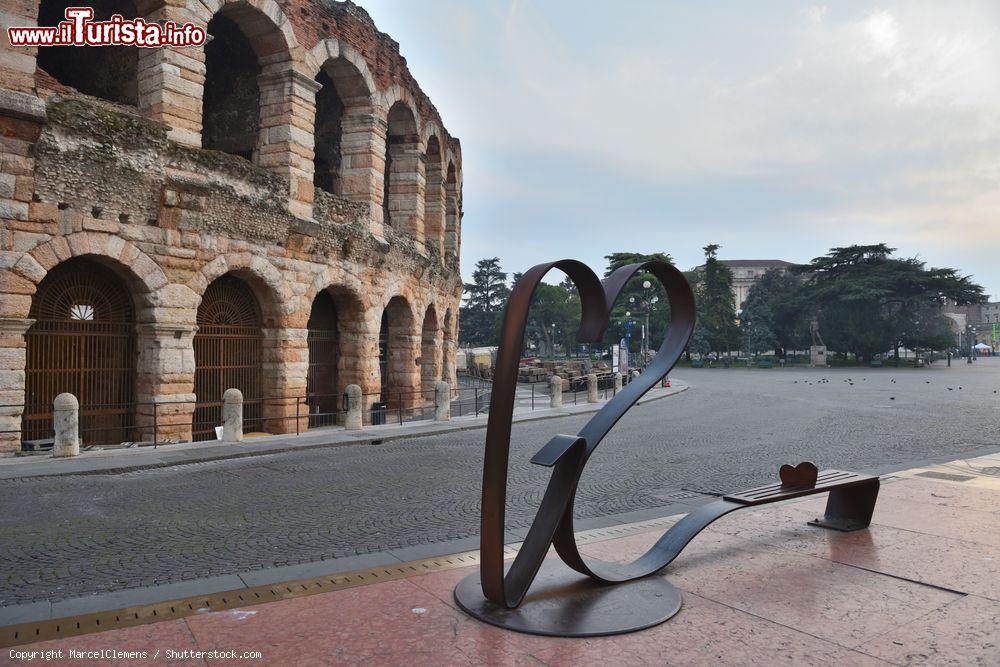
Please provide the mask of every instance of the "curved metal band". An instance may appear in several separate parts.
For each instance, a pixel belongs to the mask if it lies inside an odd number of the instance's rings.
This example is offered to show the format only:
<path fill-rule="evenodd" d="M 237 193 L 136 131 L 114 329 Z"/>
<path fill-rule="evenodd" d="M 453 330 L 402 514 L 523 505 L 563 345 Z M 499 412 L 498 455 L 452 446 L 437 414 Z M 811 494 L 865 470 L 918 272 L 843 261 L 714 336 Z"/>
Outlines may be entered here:
<path fill-rule="evenodd" d="M 671 265 L 657 261 L 629 265 L 616 270 L 602 284 L 587 266 L 572 259 L 534 266 L 515 284 L 505 312 L 491 400 L 484 463 L 481 538 L 481 579 L 484 597 L 509 609 L 519 605 L 537 573 L 550 545 L 554 544 L 560 556 L 573 568 L 603 582 L 625 581 L 645 576 L 665 566 L 700 529 L 694 531 L 665 562 L 668 552 L 655 547 L 631 565 L 619 566 L 583 559 L 573 537 L 573 498 L 587 459 L 611 428 L 642 395 L 660 381 L 679 359 L 695 324 L 694 296 L 683 274 Z M 509 443 L 518 369 L 531 298 L 543 276 L 554 267 L 564 271 L 578 288 L 583 312 L 578 338 L 582 342 L 598 342 L 607 328 L 612 306 L 630 278 L 642 270 L 650 273 L 664 285 L 672 310 L 669 330 L 656 356 L 647 370 L 606 404 L 576 436 L 557 435 L 533 458 L 533 462 L 554 467 L 541 504 L 509 573 L 504 577 L 503 547 Z"/>
<path fill-rule="evenodd" d="M 569 502 L 578 474 L 574 476 L 571 468 L 564 466 L 553 471 L 540 507 L 508 576 L 504 577 L 504 557 L 503 553 L 509 445 L 518 371 L 528 313 L 534 292 L 544 275 L 554 268 L 565 272 L 576 286 L 581 297 L 582 313 L 578 338 L 583 341 L 598 341 L 606 328 L 608 317 L 603 286 L 591 270 L 581 262 L 568 259 L 536 266 L 525 272 L 514 286 L 505 310 L 491 398 L 485 446 L 481 519 L 481 580 L 485 597 L 502 606 L 513 608 L 520 604 L 539 568 L 551 543 L 560 518 Z M 571 453 L 565 460 L 574 459 L 582 469 L 584 448 L 573 439 L 563 450 Z"/>

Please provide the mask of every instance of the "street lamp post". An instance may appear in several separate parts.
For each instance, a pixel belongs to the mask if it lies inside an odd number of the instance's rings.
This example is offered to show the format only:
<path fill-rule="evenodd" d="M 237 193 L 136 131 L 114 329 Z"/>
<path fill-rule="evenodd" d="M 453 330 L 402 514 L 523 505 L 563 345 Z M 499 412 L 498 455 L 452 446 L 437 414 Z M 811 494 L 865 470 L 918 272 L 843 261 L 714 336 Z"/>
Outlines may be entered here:
<path fill-rule="evenodd" d="M 659 300 L 657 296 L 650 298 L 640 298 L 637 304 L 635 295 L 629 298 L 630 304 L 636 305 L 643 309 L 644 319 L 645 324 L 643 329 L 640 350 L 644 367 L 649 353 L 649 345 L 648 341 L 649 331 L 649 318 L 651 309 Z M 643 290 L 650 290 L 653 284 L 647 280 L 642 283 Z"/>
<path fill-rule="evenodd" d="M 967 343 L 968 347 L 967 360 L 967 364 L 972 364 L 973 360 L 973 348 L 974 344 L 975 332 L 976 332 L 975 328 L 970 325 L 967 330 Z"/>

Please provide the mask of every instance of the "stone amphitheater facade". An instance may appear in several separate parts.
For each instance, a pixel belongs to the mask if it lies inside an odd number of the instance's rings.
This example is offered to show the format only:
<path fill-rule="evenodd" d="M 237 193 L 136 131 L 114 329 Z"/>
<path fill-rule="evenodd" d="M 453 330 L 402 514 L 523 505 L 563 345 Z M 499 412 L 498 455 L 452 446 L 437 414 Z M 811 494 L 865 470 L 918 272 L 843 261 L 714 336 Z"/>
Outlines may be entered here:
<path fill-rule="evenodd" d="M 462 190 L 462 150 L 410 73 L 398 47 L 357 4 L 327 0 L 102 0 L 94 5 L 97 19 L 117 15 L 206 26 L 210 39 L 204 46 L 182 48 L 72 47 L 15 48 L 3 37 L 0 68 L 0 452 L 17 451 L 23 440 L 46 437 L 54 393 L 69 391 L 80 397 L 86 441 L 140 440 L 209 438 L 222 392 L 230 385 L 241 389 L 250 406 L 248 430 L 284 433 L 313 426 L 309 413 L 336 414 L 346 385 L 360 384 L 367 404 L 382 402 L 406 411 L 427 403 L 438 380 L 455 381 Z M 55 25 L 68 3 L 50 0 L 0 0 L 4 26 Z"/>

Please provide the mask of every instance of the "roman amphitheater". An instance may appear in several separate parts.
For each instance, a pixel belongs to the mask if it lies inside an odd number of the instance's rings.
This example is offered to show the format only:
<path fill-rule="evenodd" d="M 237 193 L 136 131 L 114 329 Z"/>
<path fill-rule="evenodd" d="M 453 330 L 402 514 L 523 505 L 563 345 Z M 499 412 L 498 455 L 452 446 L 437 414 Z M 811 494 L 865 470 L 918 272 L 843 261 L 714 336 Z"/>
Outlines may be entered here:
<path fill-rule="evenodd" d="M 462 289 L 459 267 L 462 185 L 461 148 L 415 81 L 392 38 L 378 31 L 366 11 L 350 2 L 298 0 L 97 0 L 95 19 L 121 16 L 208 26 L 205 46 L 183 48 L 75 47 L 13 48 L 5 39 L 0 55 L 0 225 L 0 453 L 51 437 L 53 397 L 71 391 L 81 402 L 81 434 L 85 444 L 169 440 L 214 439 L 223 391 L 234 386 L 245 395 L 244 430 L 284 434 L 335 420 L 347 384 L 360 384 L 367 406 L 380 402 L 401 411 L 425 404 L 441 378 L 454 384 L 458 307 Z M 57 25 L 70 2 L 51 0 L 0 0 L 4 26 Z"/>

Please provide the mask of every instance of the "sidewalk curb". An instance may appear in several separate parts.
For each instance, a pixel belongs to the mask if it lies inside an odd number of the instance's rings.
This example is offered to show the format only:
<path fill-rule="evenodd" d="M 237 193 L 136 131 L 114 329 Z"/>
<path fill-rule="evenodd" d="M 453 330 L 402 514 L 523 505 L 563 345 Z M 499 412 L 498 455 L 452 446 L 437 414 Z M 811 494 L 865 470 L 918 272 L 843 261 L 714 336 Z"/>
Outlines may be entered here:
<path fill-rule="evenodd" d="M 357 445 L 376 445 L 403 439 L 427 437 L 449 433 L 486 428 L 487 419 L 483 416 L 453 418 L 450 422 L 416 422 L 411 425 L 389 427 L 389 432 L 382 434 L 369 428 L 359 432 L 357 436 L 349 436 L 342 430 L 324 432 L 316 431 L 311 434 L 265 436 L 244 441 L 238 444 L 191 446 L 180 449 L 146 447 L 136 450 L 112 451 L 108 454 L 55 461 L 48 457 L 39 457 L 39 461 L 31 461 L 29 457 L 0 460 L 0 481 L 15 479 L 31 479 L 79 475 L 117 474 L 182 465 L 222 461 L 306 450 Z M 591 404 L 568 405 L 560 409 L 547 408 L 513 415 L 514 424 L 594 413 L 601 409 L 608 401 Z M 689 383 L 679 380 L 672 380 L 676 384 L 667 390 L 640 398 L 636 404 L 641 405 L 680 394 L 690 388 Z M 130 457 L 145 459 L 129 465 L 120 459 Z M 293 440 L 287 443 L 268 445 L 273 440 Z M 77 469 L 49 470 L 56 466 Z M 208 449 L 225 450 L 213 455 Z M 177 460 L 150 460 L 168 457 Z M 329 440 L 330 435 L 344 440 Z"/>
<path fill-rule="evenodd" d="M 432 558 L 445 558 L 478 549 L 479 536 L 463 538 L 338 558 L 204 577 L 173 583 L 125 589 L 55 601 L 38 601 L 0 607 L 0 629 L 23 623 L 38 622 L 88 613 L 113 611 L 141 605 L 163 603 L 179 597 L 205 595 L 251 588 L 262 585 L 276 585 L 308 578 L 336 576 L 364 568 L 381 568 Z M 693 501 L 679 501 L 652 508 L 579 520 L 574 523 L 578 533 L 610 528 L 611 529 L 670 518 L 679 518 L 716 497 L 707 495 Z M 858 472 L 880 476 L 883 484 L 899 482 L 922 470 L 954 460 L 954 454 L 947 454 L 903 464 L 864 469 Z M 987 446 L 975 452 L 966 452 L 964 456 L 1000 459 L 993 446 Z M 525 538 L 525 530 L 514 530 L 508 536 L 507 546 L 518 544 Z M 809 496 L 783 501 L 791 504 L 809 501 Z"/>

